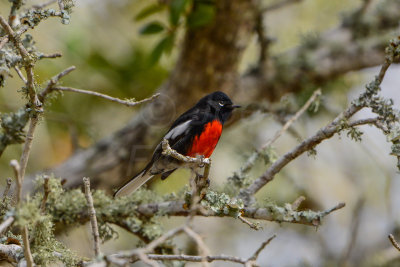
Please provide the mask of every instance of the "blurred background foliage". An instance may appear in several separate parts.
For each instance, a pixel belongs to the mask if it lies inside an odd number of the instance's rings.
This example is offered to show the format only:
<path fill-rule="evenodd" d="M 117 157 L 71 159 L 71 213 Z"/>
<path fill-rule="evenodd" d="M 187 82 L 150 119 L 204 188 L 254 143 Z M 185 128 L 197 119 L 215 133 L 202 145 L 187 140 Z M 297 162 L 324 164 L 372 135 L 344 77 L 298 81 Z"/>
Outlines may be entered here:
<path fill-rule="evenodd" d="M 241 224 L 227 219 L 198 219 L 196 226 L 204 232 L 215 231 L 218 235 L 209 235 L 207 239 L 216 254 L 234 251 L 238 256 L 249 255 L 266 236 L 275 231 L 278 236 L 261 257 L 266 266 L 337 266 L 346 255 L 349 242 L 354 234 L 351 227 L 354 219 L 354 209 L 359 199 L 363 199 L 357 238 L 348 264 L 355 266 L 381 266 L 397 256 L 386 239 L 387 232 L 396 232 L 400 210 L 399 199 L 400 186 L 394 160 L 388 156 L 389 146 L 379 132 L 364 126 L 365 133 L 362 144 L 350 141 L 345 135 L 333 138 L 318 147 L 315 159 L 304 155 L 294 162 L 256 196 L 262 201 L 273 201 L 279 203 L 291 202 L 299 195 L 305 195 L 308 200 L 305 204 L 306 208 L 323 209 L 342 201 L 347 203 L 346 210 L 331 215 L 319 230 L 299 225 L 263 223 L 264 233 L 254 232 Z M 32 32 L 38 49 L 47 53 L 62 52 L 63 58 L 42 60 L 36 65 L 36 77 L 40 84 L 70 65 L 74 65 L 78 68 L 62 81 L 68 86 L 101 92 L 117 97 L 141 99 L 152 95 L 168 76 L 176 61 L 184 31 L 175 18 L 168 18 L 168 11 L 164 9 L 145 18 L 141 18 L 145 9 L 158 2 L 154 0 L 81 0 L 76 2 L 70 25 L 63 25 L 52 20 L 45 21 Z M 32 173 L 55 166 L 69 157 L 75 150 L 88 147 L 125 125 L 141 107 L 132 109 L 89 96 L 66 93 L 61 97 L 53 97 L 37 132 L 27 172 Z M 267 34 L 276 40 L 271 47 L 271 53 L 281 53 L 311 40 L 320 33 L 339 24 L 344 15 L 360 5 L 360 1 L 338 0 L 334 1 L 306 0 L 300 3 L 268 14 L 265 19 Z M 280 126 L 270 114 L 258 113 L 226 130 L 213 157 L 212 186 L 220 186 L 255 148 L 269 139 Z M 323 89 L 322 106 L 316 117 L 311 111 L 295 124 L 295 129 L 302 138 L 309 136 L 344 108 L 347 104 L 376 73 L 376 68 L 350 73 L 328 83 Z M 24 104 L 17 89 L 23 85 L 19 79 L 7 79 L 5 87 L 0 89 L 0 109 L 2 113 L 15 111 Z M 90 254 L 90 237 L 86 228 L 78 228 L 68 237 L 60 237 L 63 241 L 84 255 Z M 22 146 L 15 145 L 8 147 L 0 159 L 1 183 L 12 174 L 9 164 L 10 159 L 19 158 Z M 393 66 L 384 82 L 382 94 L 394 98 L 396 105 L 399 101 L 397 89 L 399 68 Z M 258 60 L 257 38 L 254 36 L 240 63 L 240 69 L 243 73 L 250 69 Z M 155 188 L 162 193 L 179 190 L 187 181 L 181 177 L 187 175 L 183 170 L 162 184 L 156 184 Z M 308 88 L 295 96 L 287 96 L 278 105 L 289 106 L 294 111 L 302 105 L 316 88 Z M 123 248 L 132 248 L 132 236 L 121 234 L 119 240 L 104 244 L 103 251 L 116 251 Z M 291 135 L 285 135 L 276 143 L 276 153 L 281 154 L 294 146 L 299 141 Z M 161 54 L 156 48 L 163 42 L 173 42 L 169 53 Z M 251 173 L 255 178 L 266 169 L 261 162 Z M 180 222 L 182 218 L 164 219 L 167 228 Z M 0 4 L 1 14 L 8 14 L 9 2 L 4 0 Z M 200 18 L 212 16 L 212 12 L 204 6 Z M 190 26 L 195 27 L 204 22 L 192 18 Z M 261 4 L 267 6 L 275 1 L 266 0 Z"/>

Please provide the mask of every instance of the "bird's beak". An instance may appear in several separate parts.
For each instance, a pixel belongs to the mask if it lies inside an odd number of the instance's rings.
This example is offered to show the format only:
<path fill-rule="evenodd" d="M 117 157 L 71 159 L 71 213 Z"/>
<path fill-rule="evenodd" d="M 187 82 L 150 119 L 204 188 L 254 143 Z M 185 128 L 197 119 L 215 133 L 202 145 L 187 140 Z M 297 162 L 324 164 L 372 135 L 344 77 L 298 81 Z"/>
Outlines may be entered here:
<path fill-rule="evenodd" d="M 233 110 L 233 109 L 242 107 L 240 105 L 236 105 L 230 104 L 228 105 L 225 106 L 225 107 Z"/>

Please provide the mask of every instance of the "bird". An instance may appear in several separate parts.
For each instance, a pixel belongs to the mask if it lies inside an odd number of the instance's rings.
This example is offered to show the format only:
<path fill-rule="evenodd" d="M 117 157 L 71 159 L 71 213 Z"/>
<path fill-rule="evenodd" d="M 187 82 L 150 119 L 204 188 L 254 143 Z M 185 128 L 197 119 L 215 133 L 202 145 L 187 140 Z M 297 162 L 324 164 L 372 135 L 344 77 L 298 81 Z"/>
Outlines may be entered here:
<path fill-rule="evenodd" d="M 177 118 L 163 138 L 167 140 L 170 147 L 179 153 L 186 156 L 195 157 L 202 156 L 200 157 L 209 158 L 213 152 L 220 138 L 224 123 L 231 117 L 233 110 L 240 107 L 239 105 L 234 105 L 231 99 L 224 93 L 220 91 L 216 91 L 207 95 L 202 98 L 191 108 Z M 114 197 L 118 197 L 128 195 L 134 192 L 141 186 L 154 176 L 161 174 L 161 180 L 164 180 L 177 169 L 183 167 L 187 167 L 184 162 L 179 161 L 171 156 L 163 155 L 162 141 L 156 147 L 149 163 L 136 175 L 124 184 L 114 193 Z"/>

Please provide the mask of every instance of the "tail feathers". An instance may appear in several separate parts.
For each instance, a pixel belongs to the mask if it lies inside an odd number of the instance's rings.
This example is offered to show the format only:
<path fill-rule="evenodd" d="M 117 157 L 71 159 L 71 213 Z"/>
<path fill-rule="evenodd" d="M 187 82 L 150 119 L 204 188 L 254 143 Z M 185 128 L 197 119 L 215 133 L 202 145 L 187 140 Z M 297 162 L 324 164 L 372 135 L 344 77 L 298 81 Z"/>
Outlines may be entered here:
<path fill-rule="evenodd" d="M 125 184 L 114 193 L 114 197 L 126 196 L 132 193 L 154 176 L 144 170 L 136 176 L 134 177 Z"/>

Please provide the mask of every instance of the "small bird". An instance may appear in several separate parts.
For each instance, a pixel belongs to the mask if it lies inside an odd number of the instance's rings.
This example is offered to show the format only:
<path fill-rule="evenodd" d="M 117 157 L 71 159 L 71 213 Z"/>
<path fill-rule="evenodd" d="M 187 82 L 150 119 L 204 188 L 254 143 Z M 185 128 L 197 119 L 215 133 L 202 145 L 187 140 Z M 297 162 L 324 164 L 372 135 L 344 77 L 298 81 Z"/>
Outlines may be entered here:
<path fill-rule="evenodd" d="M 229 97 L 224 92 L 216 91 L 200 99 L 196 105 L 177 118 L 164 137 L 168 142 L 171 148 L 183 155 L 193 157 L 202 156 L 209 159 L 218 142 L 222 132 L 223 125 L 230 117 L 234 109 L 241 106 L 234 105 Z M 151 160 L 140 173 L 133 177 L 115 192 L 114 197 L 127 195 L 135 191 L 155 175 L 161 174 L 161 180 L 165 179 L 178 168 L 186 166 L 184 163 L 170 156 L 163 155 L 162 143 L 160 142 L 157 146 L 154 152 Z"/>

